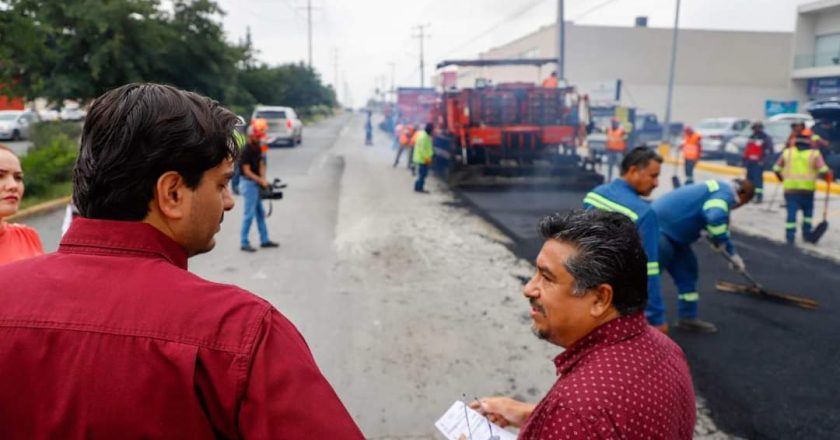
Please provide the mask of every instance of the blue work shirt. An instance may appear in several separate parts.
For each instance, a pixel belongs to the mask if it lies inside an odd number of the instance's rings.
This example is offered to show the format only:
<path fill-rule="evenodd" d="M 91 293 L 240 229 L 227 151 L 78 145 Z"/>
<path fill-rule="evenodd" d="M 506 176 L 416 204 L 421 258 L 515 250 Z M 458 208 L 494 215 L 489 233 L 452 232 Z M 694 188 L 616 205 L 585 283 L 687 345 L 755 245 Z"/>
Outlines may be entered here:
<path fill-rule="evenodd" d="M 624 214 L 636 224 L 647 257 L 648 291 L 648 298 L 658 298 L 660 294 L 660 272 L 658 260 L 658 248 L 659 228 L 656 214 L 651 207 L 650 203 L 642 199 L 633 187 L 624 180 L 620 178 L 608 183 L 600 185 L 587 194 L 583 203 L 584 208 L 592 208 Z"/>
<path fill-rule="evenodd" d="M 722 181 L 710 180 L 703 183 L 688 185 L 675 190 L 659 198 L 652 203 L 652 207 L 656 214 L 662 233 L 677 243 L 689 245 L 699 239 L 702 231 L 706 230 L 714 242 L 724 246 L 729 255 L 735 255 L 735 249 L 730 239 L 729 224 L 729 218 L 730 212 L 736 205 L 735 193 L 730 185 Z"/>

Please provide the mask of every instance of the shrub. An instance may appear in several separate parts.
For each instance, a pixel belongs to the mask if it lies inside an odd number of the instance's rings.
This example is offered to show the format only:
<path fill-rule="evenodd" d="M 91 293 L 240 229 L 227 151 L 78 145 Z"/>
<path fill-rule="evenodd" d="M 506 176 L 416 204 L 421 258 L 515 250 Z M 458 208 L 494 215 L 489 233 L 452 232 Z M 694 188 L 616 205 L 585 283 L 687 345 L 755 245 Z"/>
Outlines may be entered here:
<path fill-rule="evenodd" d="M 33 197 L 42 195 L 49 191 L 54 185 L 71 181 L 74 165 L 78 152 L 78 137 L 70 138 L 66 133 L 55 133 L 51 139 L 39 139 L 39 144 L 34 144 L 27 154 L 21 157 L 21 165 L 25 175 L 26 194 Z"/>
<path fill-rule="evenodd" d="M 82 124 L 78 122 L 50 121 L 38 123 L 34 125 L 30 135 L 33 148 L 47 145 L 55 138 L 59 135 L 65 135 L 69 140 L 77 141 L 81 135 Z"/>

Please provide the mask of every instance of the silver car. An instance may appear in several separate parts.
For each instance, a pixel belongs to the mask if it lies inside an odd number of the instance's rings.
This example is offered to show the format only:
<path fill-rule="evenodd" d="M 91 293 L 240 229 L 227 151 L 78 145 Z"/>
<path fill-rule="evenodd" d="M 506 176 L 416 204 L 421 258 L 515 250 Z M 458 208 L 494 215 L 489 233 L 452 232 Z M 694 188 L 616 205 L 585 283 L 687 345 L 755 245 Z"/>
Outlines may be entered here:
<path fill-rule="evenodd" d="M 751 121 L 747 119 L 730 117 L 704 119 L 695 126 L 694 130 L 702 136 L 702 157 L 708 159 L 722 159 L 725 155 L 725 145 L 733 138 L 750 126 Z"/>
<path fill-rule="evenodd" d="M 5 110 L 0 112 L 0 139 L 7 139 L 15 141 L 29 138 L 31 128 L 35 123 L 40 121 L 37 113 L 27 110 Z"/>
<path fill-rule="evenodd" d="M 277 106 L 257 106 L 252 114 L 251 120 L 258 118 L 266 119 L 268 126 L 268 130 L 266 142 L 269 146 L 283 144 L 293 146 L 302 143 L 302 133 L 303 125 L 296 113 L 291 107 Z"/>

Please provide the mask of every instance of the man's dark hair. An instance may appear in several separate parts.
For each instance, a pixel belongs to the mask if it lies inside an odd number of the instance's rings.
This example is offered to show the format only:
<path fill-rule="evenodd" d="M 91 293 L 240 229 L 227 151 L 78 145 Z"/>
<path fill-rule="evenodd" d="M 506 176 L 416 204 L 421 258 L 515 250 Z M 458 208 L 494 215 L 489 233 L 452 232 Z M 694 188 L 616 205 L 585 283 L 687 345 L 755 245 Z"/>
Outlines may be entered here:
<path fill-rule="evenodd" d="M 148 212 L 148 206 L 154 195 L 154 186 L 161 175 L 170 171 L 179 172 L 190 189 L 198 186 L 205 171 L 219 165 L 226 158 L 235 159 L 239 153 L 232 133 L 238 120 L 236 115 L 211 99 L 167 85 L 134 83 L 122 86 L 105 93 L 92 103 L 84 124 L 79 155 L 75 164 L 73 199 L 81 215 L 88 218 L 133 221 L 143 220 Z"/>
<path fill-rule="evenodd" d="M 623 316 L 644 310 L 647 302 L 647 261 L 636 226 L 629 218 L 622 214 L 592 209 L 572 211 L 564 214 L 556 214 L 545 217 L 540 221 L 539 232 L 545 240 L 554 239 L 568 244 L 576 248 L 576 253 L 568 258 L 564 265 L 565 269 L 575 280 L 575 294 L 580 296 L 602 284 L 609 284 L 613 290 L 612 304 Z"/>
<path fill-rule="evenodd" d="M 625 156 L 621 163 L 621 174 L 623 175 L 627 173 L 633 165 L 639 169 L 645 169 L 651 161 L 655 161 L 661 164 L 663 162 L 663 158 L 655 151 L 648 147 L 641 146 L 633 149 Z"/>
<path fill-rule="evenodd" d="M 425 132 L 431 135 L 434 129 L 434 124 L 430 122 L 429 122 L 425 124 L 424 130 Z"/>

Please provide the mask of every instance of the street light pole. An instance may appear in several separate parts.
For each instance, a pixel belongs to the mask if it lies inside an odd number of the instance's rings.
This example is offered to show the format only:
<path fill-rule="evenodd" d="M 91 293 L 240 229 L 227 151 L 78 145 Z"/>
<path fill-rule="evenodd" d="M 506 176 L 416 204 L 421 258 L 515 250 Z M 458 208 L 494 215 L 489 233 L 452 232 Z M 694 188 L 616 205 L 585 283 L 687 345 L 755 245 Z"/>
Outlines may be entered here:
<path fill-rule="evenodd" d="M 558 52 L 557 67 L 557 76 L 559 80 L 565 80 L 565 32 L 564 9 L 564 0 L 558 0 L 557 23 Z"/>
<path fill-rule="evenodd" d="M 663 131 L 663 142 L 670 144 L 671 139 L 670 130 L 673 90 L 674 86 L 675 70 L 678 43 L 679 21 L 679 17 L 681 0 L 677 0 L 676 5 L 676 9 L 672 39 L 672 50 L 670 64 L 670 68 L 668 84 L 666 107 Z"/>

